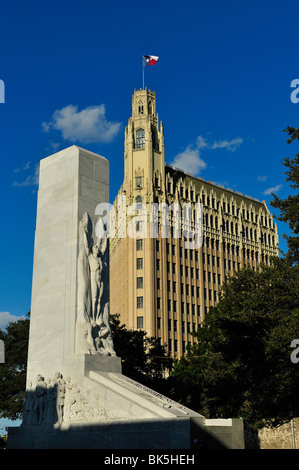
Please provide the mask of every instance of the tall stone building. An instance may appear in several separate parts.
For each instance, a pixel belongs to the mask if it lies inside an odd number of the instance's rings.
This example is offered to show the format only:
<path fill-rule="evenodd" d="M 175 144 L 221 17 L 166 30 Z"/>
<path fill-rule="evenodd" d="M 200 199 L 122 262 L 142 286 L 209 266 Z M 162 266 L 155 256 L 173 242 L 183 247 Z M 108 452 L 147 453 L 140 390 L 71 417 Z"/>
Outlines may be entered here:
<path fill-rule="evenodd" d="M 181 170 L 165 164 L 164 133 L 156 111 L 156 94 L 146 88 L 134 92 L 132 99 L 132 115 L 125 130 L 124 159 L 124 181 L 114 202 L 115 224 L 115 235 L 110 241 L 110 303 L 111 313 L 118 313 L 122 322 L 129 329 L 143 329 L 166 345 L 170 354 L 178 358 L 184 355 L 188 343 L 193 343 L 192 331 L 198 328 L 210 306 L 214 306 L 218 300 L 218 290 L 226 275 L 231 275 L 245 265 L 249 265 L 256 269 L 261 262 L 269 263 L 272 255 L 278 256 L 278 237 L 276 225 L 265 203 L 251 197 L 186 173 Z M 188 249 L 184 232 L 183 206 L 190 209 L 190 230 L 196 232 L 196 208 L 201 206 L 202 246 Z M 160 211 L 152 212 L 151 208 L 159 205 Z M 168 233 L 166 220 L 170 221 Z M 157 234 L 152 228 L 158 227 Z"/>

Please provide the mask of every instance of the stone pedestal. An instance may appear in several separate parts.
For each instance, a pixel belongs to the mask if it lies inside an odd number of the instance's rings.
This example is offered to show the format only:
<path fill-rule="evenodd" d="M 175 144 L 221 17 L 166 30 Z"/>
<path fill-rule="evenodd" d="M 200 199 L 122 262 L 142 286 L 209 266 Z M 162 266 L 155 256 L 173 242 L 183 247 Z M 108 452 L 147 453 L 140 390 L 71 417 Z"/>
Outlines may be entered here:
<path fill-rule="evenodd" d="M 23 424 L 20 428 L 9 428 L 8 439 L 8 449 L 115 449 L 137 449 L 190 449 L 194 448 L 219 449 L 239 449 L 244 448 L 243 420 L 207 420 L 201 415 L 151 389 L 140 384 L 121 374 L 119 358 L 111 357 L 98 361 L 96 357 L 84 357 L 84 377 L 81 377 L 80 386 L 81 408 L 76 407 L 77 416 L 71 415 L 69 421 L 65 415 L 62 423 Z"/>

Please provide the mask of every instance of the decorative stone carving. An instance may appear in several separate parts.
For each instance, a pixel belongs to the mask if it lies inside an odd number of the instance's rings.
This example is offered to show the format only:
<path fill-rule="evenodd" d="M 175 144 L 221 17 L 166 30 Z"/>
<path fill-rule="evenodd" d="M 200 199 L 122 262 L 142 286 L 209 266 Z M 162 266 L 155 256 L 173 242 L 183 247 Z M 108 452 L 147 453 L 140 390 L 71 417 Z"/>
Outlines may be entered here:
<path fill-rule="evenodd" d="M 46 382 L 40 373 L 37 377 L 36 388 L 32 388 L 32 382 L 29 382 L 26 392 L 22 425 L 26 425 L 61 424 L 65 422 L 90 421 L 100 421 L 107 420 L 108 416 L 106 411 L 100 403 L 99 395 L 93 393 L 89 390 L 82 391 L 82 390 L 75 381 L 74 383 L 69 375 L 65 380 L 60 372 L 56 372 L 53 379 L 47 378 Z"/>
<path fill-rule="evenodd" d="M 115 356 L 109 321 L 109 279 L 108 256 L 108 239 L 105 233 L 105 227 L 101 218 L 97 223 L 97 236 L 94 241 L 92 235 L 92 223 L 87 212 L 85 212 L 79 224 L 79 245 L 78 268 L 78 294 L 77 299 L 78 303 L 77 332 L 77 352 L 95 354 Z"/>

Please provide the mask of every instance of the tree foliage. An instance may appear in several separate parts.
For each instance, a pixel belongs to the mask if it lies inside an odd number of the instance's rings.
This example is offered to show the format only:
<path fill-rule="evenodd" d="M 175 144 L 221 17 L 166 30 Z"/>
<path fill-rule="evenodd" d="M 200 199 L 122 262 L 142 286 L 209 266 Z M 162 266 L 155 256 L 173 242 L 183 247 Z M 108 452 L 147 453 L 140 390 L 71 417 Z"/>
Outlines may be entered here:
<path fill-rule="evenodd" d="M 149 386 L 154 383 L 157 386 L 162 386 L 164 376 L 168 373 L 171 366 L 171 359 L 167 356 L 165 347 L 160 345 L 158 341 L 152 337 L 148 337 L 144 330 L 128 330 L 125 325 L 120 323 L 119 315 L 111 315 L 110 319 L 111 327 L 116 355 L 122 358 L 122 370 L 123 374 L 137 381 Z"/>
<path fill-rule="evenodd" d="M 17 322 L 10 322 L 4 331 L 0 330 L 0 339 L 3 340 L 5 347 L 5 363 L 0 365 L 0 417 L 15 420 L 20 418 L 23 410 L 23 403 L 25 395 L 28 347 L 29 329 L 29 313 L 26 318 L 18 320 Z"/>
<path fill-rule="evenodd" d="M 280 210 L 280 215 L 277 219 L 288 224 L 292 234 L 290 235 L 283 235 L 287 242 L 288 250 L 286 257 L 292 262 L 298 264 L 299 262 L 299 241 L 298 237 L 299 231 L 299 196 L 298 192 L 299 184 L 299 152 L 293 159 L 285 158 L 282 163 L 287 169 L 285 173 L 286 175 L 286 181 L 290 183 L 290 187 L 294 191 L 285 199 L 280 199 L 277 195 L 273 194 L 273 201 L 271 201 L 272 208 L 273 207 Z M 295 140 L 299 140 L 299 128 L 288 127 L 284 132 L 288 132 L 290 137 L 287 141 L 289 144 Z"/>
<path fill-rule="evenodd" d="M 217 306 L 210 309 L 205 318 L 203 326 L 195 335 L 197 342 L 189 349 L 188 354 L 175 365 L 172 377 L 177 383 L 176 390 L 180 390 L 180 394 L 176 393 L 176 398 L 184 401 L 182 390 L 187 391 L 186 404 L 196 409 L 206 416 L 245 417 L 257 420 L 277 418 L 288 419 L 299 414 L 299 405 L 297 395 L 299 384 L 299 368 L 290 359 L 290 345 L 292 340 L 298 336 L 299 314 L 299 267 L 294 268 L 283 260 L 277 260 L 274 267 L 265 266 L 258 272 L 246 267 L 222 285 L 222 297 Z M 177 386 L 182 382 L 183 388 Z"/>

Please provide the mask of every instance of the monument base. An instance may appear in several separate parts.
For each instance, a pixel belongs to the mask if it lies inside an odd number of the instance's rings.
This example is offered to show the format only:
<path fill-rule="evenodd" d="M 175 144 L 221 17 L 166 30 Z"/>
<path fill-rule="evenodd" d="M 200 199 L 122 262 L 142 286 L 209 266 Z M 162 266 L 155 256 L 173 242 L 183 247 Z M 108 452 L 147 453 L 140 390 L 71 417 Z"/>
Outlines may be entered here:
<path fill-rule="evenodd" d="M 8 428 L 8 449 L 163 449 L 222 448 L 239 449 L 244 448 L 243 420 L 237 419 L 224 419 L 208 420 L 203 416 L 123 375 L 121 371 L 121 358 L 84 355 L 81 361 L 84 365 L 79 386 L 81 390 L 76 389 L 76 399 L 71 400 L 71 406 L 67 413 L 65 408 L 63 421 L 49 424 L 23 424 L 19 427 Z"/>

